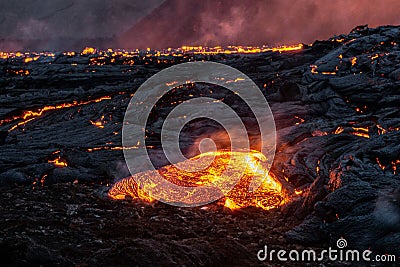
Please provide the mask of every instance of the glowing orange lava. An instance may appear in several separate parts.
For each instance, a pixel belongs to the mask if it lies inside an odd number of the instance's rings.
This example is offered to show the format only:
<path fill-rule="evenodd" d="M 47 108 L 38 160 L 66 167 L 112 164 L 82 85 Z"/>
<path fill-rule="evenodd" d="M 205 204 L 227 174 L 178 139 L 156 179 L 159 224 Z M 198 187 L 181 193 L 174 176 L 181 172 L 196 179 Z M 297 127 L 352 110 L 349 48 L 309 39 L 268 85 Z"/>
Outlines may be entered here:
<path fill-rule="evenodd" d="M 47 161 L 50 163 L 53 163 L 55 166 L 60 167 L 64 167 L 68 166 L 67 162 L 64 160 L 60 158 L 55 158 L 57 159 Z"/>
<path fill-rule="evenodd" d="M 366 138 L 370 138 L 369 135 L 369 129 L 365 127 L 353 127 L 351 128 L 355 131 L 351 133 L 350 134 Z"/>
<path fill-rule="evenodd" d="M 90 123 L 95 126 L 99 128 L 104 128 L 104 126 L 102 122 L 100 121 L 98 121 L 94 122 L 90 120 Z"/>
<path fill-rule="evenodd" d="M 317 65 L 310 65 L 310 70 L 312 74 L 316 74 L 329 75 L 335 75 L 338 73 L 331 71 L 333 72 L 319 72 L 317 71 L 318 67 Z M 338 70 L 338 67 L 336 67 L 335 70 Z"/>
<path fill-rule="evenodd" d="M 183 46 L 175 50 L 178 52 L 184 53 L 205 54 L 249 54 L 267 52 L 280 52 L 278 53 L 293 51 L 301 50 L 306 47 L 302 44 L 292 45 L 275 47 L 261 46 L 262 47 L 256 46 L 228 46 L 224 48 L 220 46 L 211 47 L 195 46 Z M 173 51 L 171 48 L 169 51 Z"/>
<path fill-rule="evenodd" d="M 351 62 L 352 66 L 356 65 L 357 63 L 357 57 L 353 57 L 352 59 L 351 57 Z"/>
<path fill-rule="evenodd" d="M 85 105 L 91 103 L 95 103 L 100 102 L 105 100 L 109 100 L 112 98 L 109 96 L 104 96 L 99 98 L 91 100 L 78 102 L 79 101 L 74 101 L 70 103 L 65 103 L 52 106 L 46 106 L 36 111 L 31 110 L 25 111 L 22 115 L 18 116 L 14 116 L 0 121 L 0 126 L 14 121 L 17 120 L 23 120 L 12 126 L 8 131 L 10 132 L 16 129 L 17 127 L 22 126 L 33 120 L 38 117 L 42 116 L 44 112 L 51 110 L 55 110 L 73 107 L 76 106 Z"/>
<path fill-rule="evenodd" d="M 86 49 L 85 47 L 81 53 L 83 55 L 87 55 L 94 54 L 96 53 L 96 49 L 91 47 L 86 47 Z"/>
<path fill-rule="evenodd" d="M 136 174 L 134 176 L 149 177 L 159 174 L 169 181 L 178 185 L 185 186 L 209 186 L 220 177 L 228 165 L 231 160 L 233 163 L 235 173 L 244 173 L 240 180 L 226 196 L 224 205 L 230 209 L 234 209 L 252 206 L 258 207 L 266 210 L 278 207 L 286 203 L 288 199 L 287 195 L 283 192 L 281 183 L 264 169 L 260 163 L 266 160 L 264 155 L 259 152 L 253 151 L 248 153 L 244 152 L 235 152 L 219 151 L 217 152 L 207 152 L 174 165 L 168 165 L 156 171 L 149 171 Z M 113 199 L 124 199 L 128 197 L 135 199 L 139 199 L 150 202 L 155 200 L 145 193 L 144 190 L 140 189 L 135 181 L 135 177 L 127 177 L 115 183 L 108 193 L 109 197 Z M 194 172 L 189 172 L 181 169 L 186 169 L 194 164 L 198 164 L 203 160 L 207 161 L 214 159 L 211 164 L 202 171 Z M 261 178 L 263 181 L 259 188 L 251 192 L 248 189 L 252 178 Z M 150 184 L 149 187 L 157 187 L 157 185 Z"/>

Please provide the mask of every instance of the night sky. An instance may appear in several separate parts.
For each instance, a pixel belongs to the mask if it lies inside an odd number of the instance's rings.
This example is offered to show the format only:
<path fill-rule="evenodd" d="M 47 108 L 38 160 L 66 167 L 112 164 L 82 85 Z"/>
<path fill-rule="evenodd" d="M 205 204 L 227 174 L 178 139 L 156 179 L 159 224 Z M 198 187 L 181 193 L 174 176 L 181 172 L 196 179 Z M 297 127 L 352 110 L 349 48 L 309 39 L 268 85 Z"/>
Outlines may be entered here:
<path fill-rule="evenodd" d="M 347 33 L 357 25 L 367 24 L 371 27 L 382 25 L 400 25 L 400 0 L 358 0 L 348 1 L 344 0 L 332 1 L 302 0 L 250 0 L 246 1 L 234 0 L 213 1 L 155 0 L 146 1 L 134 0 L 89 0 L 85 1 L 71 0 L 30 0 L 14 1 L 0 0 L 0 50 L 67 50 L 80 49 L 85 46 L 95 46 L 101 48 L 156 48 L 179 47 L 183 45 L 274 45 L 305 43 L 311 43 L 317 39 L 324 39 L 336 34 Z"/>

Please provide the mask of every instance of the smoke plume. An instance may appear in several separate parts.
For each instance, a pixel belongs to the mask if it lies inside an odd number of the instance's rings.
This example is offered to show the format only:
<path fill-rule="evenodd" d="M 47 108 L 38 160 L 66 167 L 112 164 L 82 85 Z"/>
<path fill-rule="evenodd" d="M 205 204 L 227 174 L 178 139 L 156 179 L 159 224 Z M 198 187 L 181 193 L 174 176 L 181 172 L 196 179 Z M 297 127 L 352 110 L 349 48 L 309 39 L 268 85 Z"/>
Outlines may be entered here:
<path fill-rule="evenodd" d="M 184 45 L 204 45 L 208 46 L 237 44 L 242 45 L 269 45 L 292 44 L 301 42 L 310 43 L 317 39 L 324 39 L 336 34 L 347 33 L 357 25 L 369 24 L 369 26 L 376 26 L 386 24 L 400 24 L 398 13 L 400 9 L 400 2 L 396 0 L 370 1 L 357 0 L 351 1 L 344 0 L 332 1 L 302 0 L 250 0 L 246 1 L 236 0 L 220 0 L 190 1 L 168 0 L 120 37 L 119 42 L 120 46 L 131 48 L 142 47 L 162 48 L 169 47 L 178 47 Z"/>
<path fill-rule="evenodd" d="M 205 0 L 201 1 L 189 0 L 150 0 L 146 1 L 134 0 L 38 0 L 34 1 L 26 0 L 14 1 L 0 0 L 0 50 L 63 50 L 80 49 L 85 46 L 95 46 L 99 48 L 123 48 L 127 49 L 179 47 L 183 45 L 201 45 L 205 46 L 224 45 L 273 45 L 302 43 L 310 43 L 317 39 L 325 39 L 335 34 L 348 33 L 354 26 L 367 24 L 371 27 L 388 24 L 400 24 L 398 13 L 400 9 L 400 1 L 396 0 L 346 0 L 328 1 L 306 0 Z"/>

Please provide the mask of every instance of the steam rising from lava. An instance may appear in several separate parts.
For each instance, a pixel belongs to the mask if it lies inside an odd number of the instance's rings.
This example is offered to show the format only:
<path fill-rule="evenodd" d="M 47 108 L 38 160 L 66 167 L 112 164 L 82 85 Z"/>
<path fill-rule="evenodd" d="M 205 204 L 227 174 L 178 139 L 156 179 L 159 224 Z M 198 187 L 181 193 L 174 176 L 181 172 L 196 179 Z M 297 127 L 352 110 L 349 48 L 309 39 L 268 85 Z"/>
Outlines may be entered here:
<path fill-rule="evenodd" d="M 327 38 L 338 33 L 348 33 L 355 25 L 368 24 L 372 26 L 387 24 L 400 24 L 398 13 L 400 2 L 396 0 L 370 1 L 366 2 L 361 0 L 349 1 L 344 0 L 332 1 L 300 0 L 296 1 L 288 0 L 252 0 L 248 1 L 232 0 L 220 0 L 190 1 L 168 0 L 124 34 L 119 39 L 119 46 L 126 48 L 144 48 L 149 47 L 154 48 L 177 47 L 184 45 L 201 45 L 206 46 L 242 44 L 251 45 L 259 45 L 263 44 L 272 45 L 292 44 L 301 42 L 310 43 L 317 39 Z"/>
<path fill-rule="evenodd" d="M 317 39 L 327 38 L 333 34 L 349 32 L 355 25 L 368 24 L 372 26 L 387 24 L 400 24 L 398 13 L 400 2 L 396 0 L 366 1 L 360 0 L 347 1 L 287 0 L 221 0 L 217 1 L 211 0 L 197 1 L 163 0 L 134 1 L 130 0 L 78 1 L 50 0 L 32 1 L 8 1 L 2 0 L 0 14 L 0 50 L 63 50 L 80 49 L 85 46 L 96 46 L 103 49 L 109 47 L 130 49 L 151 47 L 157 49 L 187 45 L 200 45 L 207 46 L 240 44 L 245 45 L 271 45 L 292 44 L 301 42 L 309 43 Z"/>

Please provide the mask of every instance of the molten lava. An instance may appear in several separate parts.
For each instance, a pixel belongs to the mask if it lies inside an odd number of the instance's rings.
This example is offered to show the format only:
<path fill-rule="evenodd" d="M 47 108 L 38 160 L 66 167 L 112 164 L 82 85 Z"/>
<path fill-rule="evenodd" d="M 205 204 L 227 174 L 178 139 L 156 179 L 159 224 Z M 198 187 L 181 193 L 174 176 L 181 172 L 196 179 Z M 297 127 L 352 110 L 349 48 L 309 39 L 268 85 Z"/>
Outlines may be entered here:
<path fill-rule="evenodd" d="M 55 158 L 57 159 L 47 161 L 50 163 L 52 163 L 55 165 L 53 166 L 60 167 L 64 167 L 68 166 L 67 162 L 64 160 L 60 158 Z"/>
<path fill-rule="evenodd" d="M 9 129 L 8 131 L 10 132 L 14 130 L 20 126 L 22 126 L 35 119 L 40 117 L 46 112 L 50 110 L 57 110 L 67 108 L 84 105 L 91 103 L 97 103 L 105 100 L 109 100 L 112 98 L 109 96 L 104 96 L 99 98 L 85 101 L 77 102 L 79 101 L 74 101 L 70 103 L 66 103 L 50 106 L 44 106 L 44 107 L 34 111 L 35 110 L 29 110 L 18 116 L 12 116 L 12 117 L 1 120 L 0 121 L 0 126 L 1 126 L 5 124 L 13 122 L 17 120 L 21 120 L 16 124 Z"/>
<path fill-rule="evenodd" d="M 96 49 L 91 47 L 85 47 L 81 53 L 83 55 L 91 55 L 96 53 Z"/>
<path fill-rule="evenodd" d="M 115 183 L 108 193 L 109 197 L 113 199 L 125 199 L 125 197 L 130 197 L 134 199 L 139 199 L 150 202 L 155 200 L 145 193 L 146 189 L 140 189 L 135 181 L 135 177 L 151 177 L 158 174 L 163 176 L 163 178 L 177 185 L 194 187 L 199 186 L 210 186 L 219 178 L 226 169 L 230 161 L 236 173 L 243 173 L 241 179 L 225 197 L 225 206 L 231 209 L 241 208 L 251 206 L 259 207 L 266 210 L 278 207 L 287 202 L 288 198 L 283 191 L 281 183 L 271 175 L 262 166 L 261 162 L 266 160 L 265 156 L 259 152 L 253 151 L 248 153 L 244 152 L 235 152 L 220 151 L 204 153 L 174 165 L 168 165 L 156 171 L 148 171 L 136 174 L 132 177 L 125 178 Z M 197 172 L 190 172 L 186 170 L 195 164 L 202 164 L 206 162 L 213 162 L 202 170 Z M 262 180 L 262 185 L 251 193 L 248 188 L 253 178 Z M 151 184 L 152 190 L 159 185 Z"/>
<path fill-rule="evenodd" d="M 213 47 L 193 46 L 183 46 L 177 49 L 176 48 L 177 52 L 181 52 L 182 54 L 186 53 L 203 54 L 249 54 L 267 52 L 280 52 L 278 53 L 287 52 L 301 50 L 305 48 L 305 45 L 302 44 L 283 46 L 276 47 L 260 46 L 262 47 L 256 46 L 233 46 L 233 45 L 225 47 L 217 46 Z M 172 49 L 169 50 L 172 51 Z"/>

